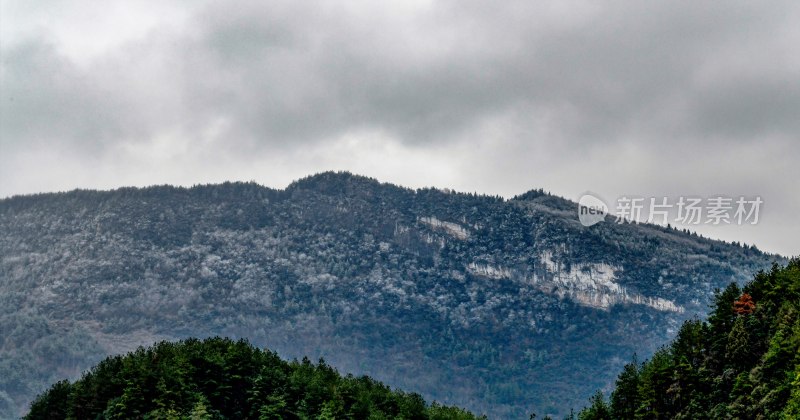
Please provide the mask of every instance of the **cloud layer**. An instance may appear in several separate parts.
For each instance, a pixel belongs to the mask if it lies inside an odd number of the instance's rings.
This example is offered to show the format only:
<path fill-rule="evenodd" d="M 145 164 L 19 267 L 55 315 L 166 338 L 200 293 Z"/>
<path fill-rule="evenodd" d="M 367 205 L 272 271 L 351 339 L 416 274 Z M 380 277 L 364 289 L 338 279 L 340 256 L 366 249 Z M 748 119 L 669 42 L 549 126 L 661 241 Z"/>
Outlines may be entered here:
<path fill-rule="evenodd" d="M 167 183 L 188 184 L 236 179 L 253 180 L 279 187 L 310 172 L 343 168 L 411 186 L 429 185 L 510 195 L 538 186 L 572 198 L 589 189 L 610 197 L 625 195 L 763 195 L 766 211 L 759 227 L 707 230 L 713 236 L 753 243 L 773 251 L 798 255 L 800 201 L 798 197 L 800 117 L 800 7 L 791 2 L 764 5 L 747 2 L 505 2 L 501 4 L 467 1 L 377 3 L 352 1 L 334 2 L 141 2 L 136 8 L 118 0 L 99 10 L 94 2 L 44 0 L 2 4 L 0 31 L 0 196 L 74 188 Z"/>

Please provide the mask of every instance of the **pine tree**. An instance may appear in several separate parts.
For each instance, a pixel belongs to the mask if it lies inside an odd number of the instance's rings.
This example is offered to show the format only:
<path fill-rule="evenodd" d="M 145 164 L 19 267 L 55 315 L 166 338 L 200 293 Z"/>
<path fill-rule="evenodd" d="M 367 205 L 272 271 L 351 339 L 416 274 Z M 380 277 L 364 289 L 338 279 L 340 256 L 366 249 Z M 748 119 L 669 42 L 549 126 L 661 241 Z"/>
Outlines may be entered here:
<path fill-rule="evenodd" d="M 605 401 L 603 394 L 598 390 L 591 399 L 591 405 L 580 412 L 578 416 L 578 420 L 611 420 L 611 411 Z"/>
<path fill-rule="evenodd" d="M 750 341 L 750 336 L 744 317 L 738 317 L 735 322 L 728 336 L 725 355 L 727 365 L 741 370 L 750 365 L 752 357 Z"/>
<path fill-rule="evenodd" d="M 640 403 L 639 395 L 640 375 L 640 365 L 635 355 L 634 356 L 632 362 L 625 365 L 616 382 L 616 389 L 612 392 L 610 400 L 611 411 L 616 418 L 628 419 L 633 418 Z"/>
<path fill-rule="evenodd" d="M 711 342 L 709 352 L 710 363 L 709 367 L 719 374 L 723 372 L 727 343 L 727 339 L 736 318 L 736 314 L 733 308 L 733 302 L 740 297 L 741 291 L 737 284 L 731 283 L 724 291 L 715 293 L 715 299 L 711 313 L 708 318 L 710 338 Z"/>

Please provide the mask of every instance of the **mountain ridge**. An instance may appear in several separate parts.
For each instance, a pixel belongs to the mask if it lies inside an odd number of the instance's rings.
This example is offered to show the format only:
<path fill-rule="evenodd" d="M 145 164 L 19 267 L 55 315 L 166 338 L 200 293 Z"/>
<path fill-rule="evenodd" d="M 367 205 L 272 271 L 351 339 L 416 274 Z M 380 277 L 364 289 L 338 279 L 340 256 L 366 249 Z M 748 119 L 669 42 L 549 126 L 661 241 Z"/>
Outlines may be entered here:
<path fill-rule="evenodd" d="M 109 353 L 117 353 L 156 340 L 215 335 L 248 338 L 288 356 L 323 356 L 344 370 L 369 375 L 391 385 L 420 391 L 428 398 L 501 417 L 518 416 L 533 408 L 544 413 L 583 403 L 593 390 L 613 382 L 612 375 L 633 352 L 646 356 L 675 333 L 683 320 L 704 312 L 715 288 L 746 279 L 782 257 L 660 226 L 600 224 L 584 229 L 577 221 L 577 203 L 533 189 L 512 199 L 431 188 L 410 189 L 351 174 L 327 172 L 295 181 L 282 191 L 247 182 L 183 187 L 124 188 L 102 192 L 84 190 L 0 199 L 0 330 L 11 331 L 0 350 L 7 361 L 0 373 L 27 369 L 34 373 L 0 384 L 8 407 L 18 407 L 55 379 L 44 369 L 53 368 L 74 375 Z M 684 311 L 664 311 L 640 303 L 668 301 Z M 30 356 L 13 353 L 23 346 L 32 349 Z M 69 357 L 53 357 L 56 348 Z M 575 371 L 591 372 L 590 380 Z"/>

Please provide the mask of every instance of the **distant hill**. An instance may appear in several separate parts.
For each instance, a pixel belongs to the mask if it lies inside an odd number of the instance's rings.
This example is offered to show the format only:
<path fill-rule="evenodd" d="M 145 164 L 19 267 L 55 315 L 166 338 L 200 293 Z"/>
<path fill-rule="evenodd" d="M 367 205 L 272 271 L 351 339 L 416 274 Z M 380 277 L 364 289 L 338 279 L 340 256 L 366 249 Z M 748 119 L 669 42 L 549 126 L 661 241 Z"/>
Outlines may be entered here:
<path fill-rule="evenodd" d="M 793 259 L 787 266 L 760 273 L 742 289 L 734 283 L 716 295 L 708 321 L 687 320 L 670 346 L 658 350 L 652 358 L 641 364 L 635 361 L 627 365 L 619 375 L 608 402 L 599 393 L 594 396 L 589 406 L 578 416 L 583 420 L 631 419 L 638 418 L 665 419 L 800 419 L 800 259 Z"/>
<path fill-rule="evenodd" d="M 74 378 L 107 355 L 124 352 L 162 340 L 214 336 L 242 337 L 287 357 L 322 357 L 344 371 L 369 375 L 387 384 L 420 392 L 426 398 L 460 406 L 494 417 L 526 417 L 529 412 L 560 414 L 565 407 L 580 407 L 596 389 L 612 385 L 616 373 L 634 353 L 647 358 L 661 344 L 672 338 L 685 320 L 704 314 L 716 288 L 747 281 L 753 272 L 784 260 L 756 249 L 702 238 L 690 233 L 657 226 L 602 223 L 586 228 L 577 221 L 577 204 L 536 189 L 512 199 L 431 189 L 413 190 L 346 173 L 329 172 L 304 178 L 279 191 L 247 182 L 180 188 L 166 186 L 30 195 L 0 200 L 0 417 L 22 413 L 31 398 L 62 377 Z"/>
<path fill-rule="evenodd" d="M 93 418 L 212 419 L 368 419 L 470 420 L 478 418 L 462 409 L 434 404 L 428 405 L 420 395 L 394 390 L 368 377 L 343 376 L 323 361 L 313 364 L 308 360 L 285 362 L 274 353 L 257 349 L 245 341 L 214 338 L 203 340 L 190 339 L 176 343 L 162 342 L 148 348 L 141 348 L 124 356 L 108 357 L 73 383 L 61 380 L 35 400 L 26 418 L 32 420 L 55 418 L 89 419 Z"/>

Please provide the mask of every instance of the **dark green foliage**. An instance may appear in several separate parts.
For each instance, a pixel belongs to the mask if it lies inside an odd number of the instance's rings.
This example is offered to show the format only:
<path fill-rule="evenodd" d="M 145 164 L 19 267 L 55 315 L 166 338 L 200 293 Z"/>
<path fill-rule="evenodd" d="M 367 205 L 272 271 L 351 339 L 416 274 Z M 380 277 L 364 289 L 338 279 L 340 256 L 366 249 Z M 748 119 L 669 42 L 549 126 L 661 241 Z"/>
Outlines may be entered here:
<path fill-rule="evenodd" d="M 640 371 L 641 367 L 635 355 L 633 361 L 625 366 L 622 373 L 619 376 L 616 382 L 616 388 L 611 395 L 610 402 L 610 409 L 617 417 L 628 418 L 633 418 L 640 404 L 639 392 L 638 392 L 640 381 Z"/>
<path fill-rule="evenodd" d="M 202 340 L 189 339 L 175 343 L 161 342 L 149 348 L 141 348 L 123 357 L 117 356 L 106 359 L 73 383 L 62 381 L 55 384 L 32 403 L 27 419 L 45 419 L 140 418 L 151 419 L 174 418 L 209 419 L 340 419 L 399 418 L 411 420 L 476 419 L 474 415 L 462 409 L 435 404 L 428 406 L 420 395 L 391 389 L 367 377 L 342 376 L 322 360 L 316 365 L 308 360 L 285 362 L 274 353 L 257 349 L 245 341 L 218 338 Z"/>
<path fill-rule="evenodd" d="M 610 401 L 610 419 L 708 419 L 715 418 L 800 419 L 800 310 L 800 259 L 795 258 L 783 268 L 775 266 L 768 272 L 761 272 L 742 289 L 733 284 L 717 294 L 708 321 L 690 320 L 685 323 L 670 347 L 657 351 L 652 358 L 640 366 L 635 360 L 620 373 Z M 606 405 L 599 392 L 580 414 L 580 418 L 596 418 Z M 734 305 L 743 296 L 748 303 L 752 297 L 754 309 L 734 311 Z"/>
<path fill-rule="evenodd" d="M 591 398 L 591 405 L 579 413 L 578 418 L 580 420 L 610 420 L 611 416 L 611 412 L 609 407 L 605 402 L 603 394 L 599 391 Z"/>

